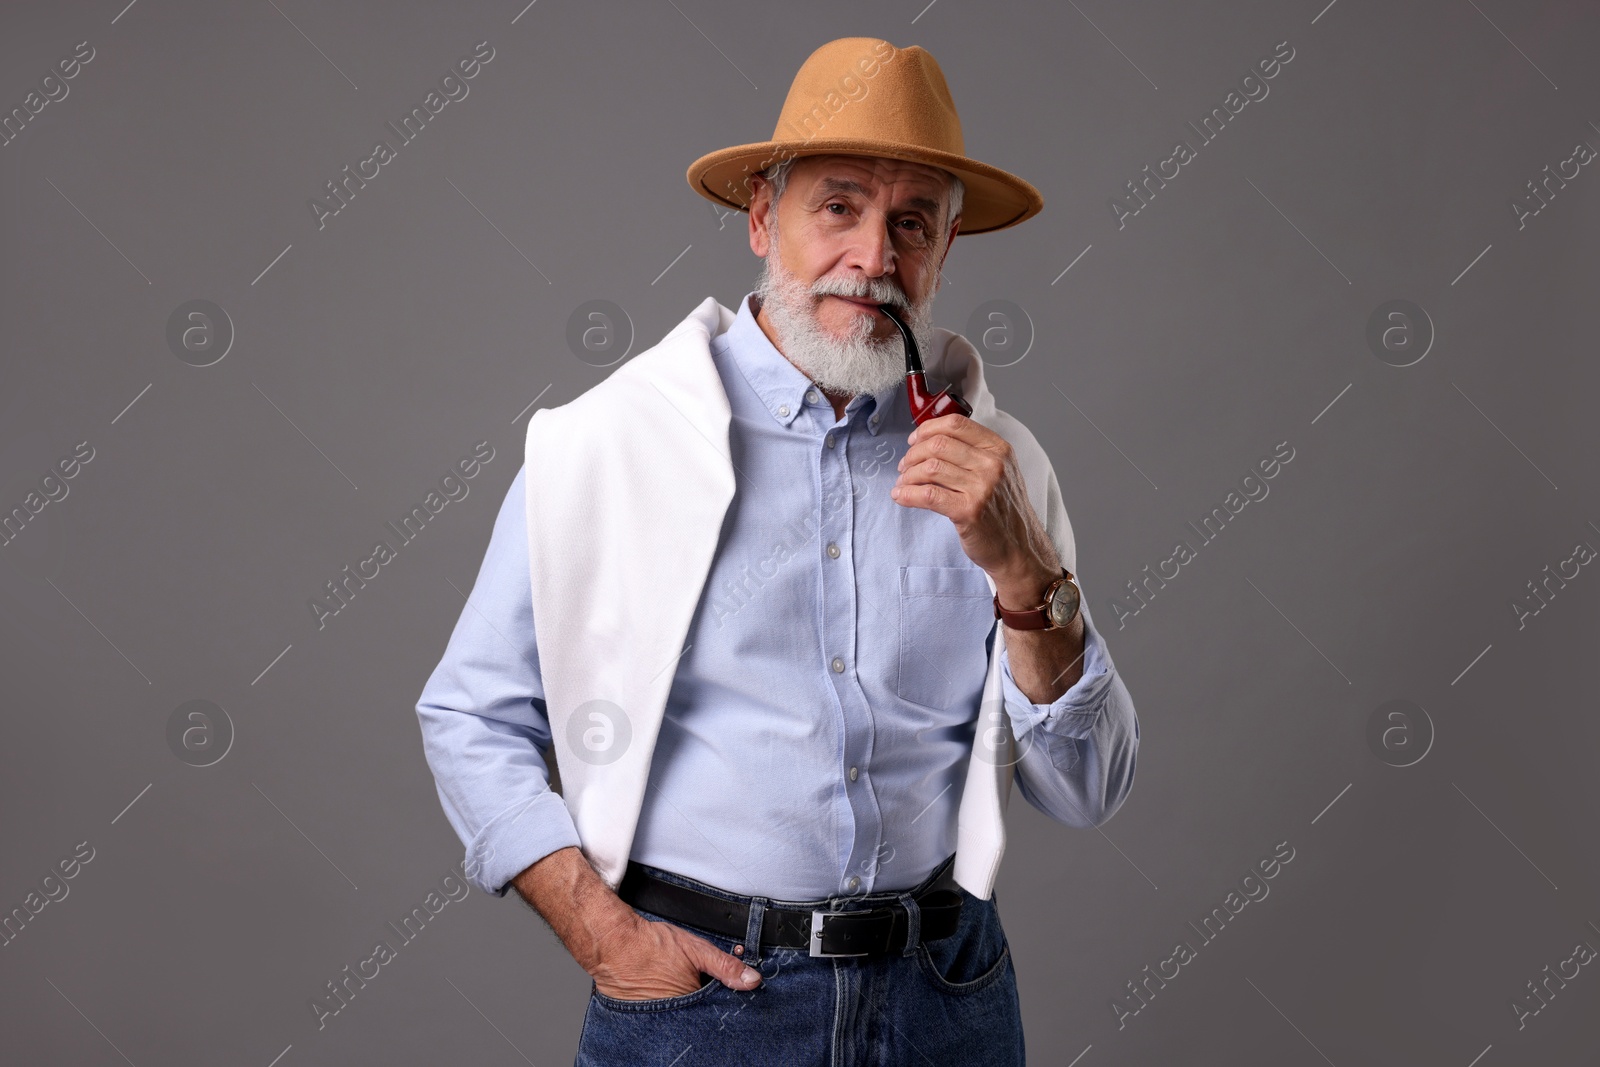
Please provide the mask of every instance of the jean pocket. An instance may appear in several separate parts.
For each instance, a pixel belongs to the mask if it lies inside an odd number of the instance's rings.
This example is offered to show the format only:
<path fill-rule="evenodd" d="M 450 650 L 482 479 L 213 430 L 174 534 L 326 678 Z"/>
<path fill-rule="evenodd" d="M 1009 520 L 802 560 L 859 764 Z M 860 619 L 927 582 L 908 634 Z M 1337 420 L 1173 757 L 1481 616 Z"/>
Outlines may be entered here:
<path fill-rule="evenodd" d="M 972 994 L 988 987 L 1006 976 L 1011 965 L 1011 953 L 994 898 L 980 899 L 961 888 L 962 910 L 956 930 L 944 937 L 920 942 L 914 954 L 920 969 L 930 984 L 943 993 L 960 996 Z"/>
<path fill-rule="evenodd" d="M 900 567 L 899 620 L 899 646 L 896 691 L 903 700 L 937 709 L 976 703 L 980 699 L 987 671 L 986 639 L 995 622 L 992 595 L 985 572 L 974 565 L 959 567 L 913 565 Z"/>
<path fill-rule="evenodd" d="M 629 1013 L 669 1011 L 694 1005 L 706 999 L 718 988 L 725 988 L 719 979 L 711 978 L 696 990 L 683 994 L 662 998 L 638 999 L 624 999 L 611 997 L 600 993 L 595 985 L 591 985 L 591 997 L 601 1006 L 611 1011 Z"/>
<path fill-rule="evenodd" d="M 999 954 L 992 964 L 969 979 L 964 976 L 971 972 L 961 961 L 936 963 L 926 944 L 919 945 L 915 955 L 924 976 L 933 987 L 945 993 L 958 996 L 970 995 L 988 987 L 1003 977 L 1010 965 L 1010 945 L 1002 940 Z"/>

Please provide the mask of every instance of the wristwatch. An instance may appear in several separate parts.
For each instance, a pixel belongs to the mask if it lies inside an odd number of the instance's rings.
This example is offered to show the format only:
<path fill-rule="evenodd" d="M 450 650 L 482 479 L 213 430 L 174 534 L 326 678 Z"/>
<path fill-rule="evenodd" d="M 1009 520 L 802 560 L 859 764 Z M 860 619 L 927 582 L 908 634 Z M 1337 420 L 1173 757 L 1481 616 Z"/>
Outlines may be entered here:
<path fill-rule="evenodd" d="M 1002 608 L 996 592 L 994 598 L 995 617 L 1011 628 L 1019 630 L 1049 630 L 1068 626 L 1078 613 L 1080 604 L 1080 590 L 1070 571 L 1063 567 L 1061 577 L 1054 580 L 1044 591 L 1043 603 L 1031 608 L 1015 610 Z"/>

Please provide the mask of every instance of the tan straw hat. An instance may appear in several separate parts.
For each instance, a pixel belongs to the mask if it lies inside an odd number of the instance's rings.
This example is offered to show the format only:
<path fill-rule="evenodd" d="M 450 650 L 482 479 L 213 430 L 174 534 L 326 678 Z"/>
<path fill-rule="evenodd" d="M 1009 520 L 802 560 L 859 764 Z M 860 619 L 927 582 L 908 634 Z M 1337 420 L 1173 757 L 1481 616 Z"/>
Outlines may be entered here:
<path fill-rule="evenodd" d="M 718 204 L 746 211 L 751 194 L 748 176 L 794 156 L 831 154 L 885 157 L 939 167 L 958 176 L 965 185 L 960 234 L 974 234 L 1009 228 L 1037 214 L 1044 204 L 1040 192 L 1024 179 L 966 156 L 959 116 L 940 67 L 931 54 L 917 45 L 899 49 L 880 38 L 854 37 L 829 41 L 810 54 L 795 76 L 770 141 L 724 148 L 701 157 L 688 168 L 687 179 L 696 192 Z"/>

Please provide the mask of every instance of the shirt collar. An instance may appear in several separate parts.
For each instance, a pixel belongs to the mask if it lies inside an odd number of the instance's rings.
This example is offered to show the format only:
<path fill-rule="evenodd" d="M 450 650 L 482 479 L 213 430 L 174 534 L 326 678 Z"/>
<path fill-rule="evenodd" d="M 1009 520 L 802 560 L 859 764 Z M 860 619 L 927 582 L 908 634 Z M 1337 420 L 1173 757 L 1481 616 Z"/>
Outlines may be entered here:
<path fill-rule="evenodd" d="M 820 420 L 827 426 L 833 423 L 831 402 L 815 383 L 776 348 L 762 329 L 751 309 L 753 290 L 741 300 L 734 322 L 719 340 L 728 347 L 741 371 L 772 417 L 782 426 L 789 427 L 807 404 L 821 408 Z M 859 409 L 868 408 L 866 424 L 870 433 L 876 437 L 892 407 L 897 391 L 904 391 L 902 378 L 876 393 L 855 396 L 847 403 L 845 414 L 848 419 Z"/>

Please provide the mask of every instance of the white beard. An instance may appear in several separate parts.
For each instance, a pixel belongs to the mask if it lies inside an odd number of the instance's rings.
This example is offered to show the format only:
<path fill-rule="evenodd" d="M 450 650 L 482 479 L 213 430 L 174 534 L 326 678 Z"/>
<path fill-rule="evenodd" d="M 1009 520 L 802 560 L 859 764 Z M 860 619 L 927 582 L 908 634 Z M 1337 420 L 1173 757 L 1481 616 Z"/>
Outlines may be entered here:
<path fill-rule="evenodd" d="M 897 329 L 884 339 L 871 336 L 882 315 L 864 309 L 854 316 L 849 330 L 841 337 L 822 324 L 817 317 L 817 303 L 826 295 L 850 296 L 896 305 L 924 355 L 932 350 L 931 293 L 915 306 L 909 306 L 903 291 L 885 276 L 853 280 L 823 277 L 808 286 L 784 267 L 778 254 L 776 229 L 756 287 L 756 298 L 776 331 L 782 353 L 824 391 L 852 396 L 877 393 L 904 380 L 906 372 L 904 343 Z"/>

